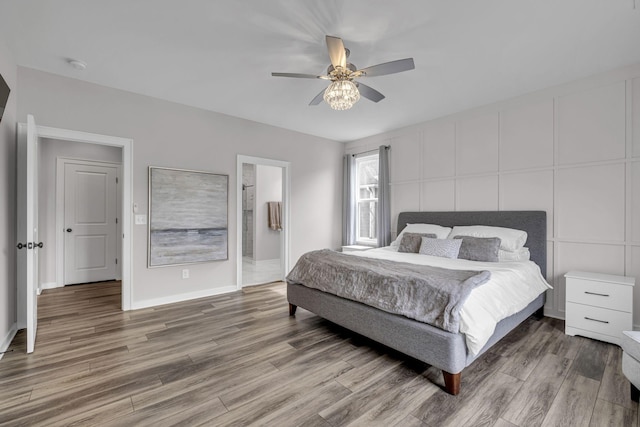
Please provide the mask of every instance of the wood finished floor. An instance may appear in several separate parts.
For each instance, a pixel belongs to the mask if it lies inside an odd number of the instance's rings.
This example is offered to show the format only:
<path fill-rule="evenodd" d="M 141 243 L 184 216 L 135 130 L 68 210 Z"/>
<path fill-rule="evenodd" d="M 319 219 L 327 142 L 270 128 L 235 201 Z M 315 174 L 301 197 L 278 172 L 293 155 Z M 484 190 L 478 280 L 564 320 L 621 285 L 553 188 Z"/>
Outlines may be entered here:
<path fill-rule="evenodd" d="M 25 355 L 25 331 L 19 332 L 0 364 L 0 425 L 113 425 L 117 426 L 164 425 L 381 426 L 638 426 L 638 406 L 629 399 L 629 384 L 621 372 L 621 348 L 585 338 L 564 336 L 562 321 L 546 318 L 542 320 L 529 319 L 463 372 L 461 393 L 456 397 L 443 393 L 441 372 L 343 329 L 299 308 L 295 318 L 289 318 L 283 283 L 247 289 L 242 292 L 130 312 L 120 312 L 120 283 L 114 282 L 69 287 L 45 291 L 39 298 L 39 325 L 35 354 Z"/>

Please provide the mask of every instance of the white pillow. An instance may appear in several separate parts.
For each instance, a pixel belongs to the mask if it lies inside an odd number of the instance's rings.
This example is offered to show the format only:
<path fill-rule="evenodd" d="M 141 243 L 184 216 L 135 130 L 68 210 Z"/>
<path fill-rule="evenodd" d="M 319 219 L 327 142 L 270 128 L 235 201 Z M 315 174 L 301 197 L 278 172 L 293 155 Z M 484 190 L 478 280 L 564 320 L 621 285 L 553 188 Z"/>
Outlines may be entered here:
<path fill-rule="evenodd" d="M 524 261 L 528 261 L 530 258 L 530 253 L 528 248 L 524 247 L 519 250 L 514 252 L 509 251 L 499 250 L 498 255 L 498 261 L 501 262 Z"/>
<path fill-rule="evenodd" d="M 437 238 L 441 239 L 445 239 L 449 234 L 452 230 L 450 227 L 443 227 L 438 225 L 432 224 L 411 224 L 407 223 L 406 226 L 393 242 L 389 245 L 395 248 L 399 247 L 402 237 L 405 232 L 417 233 L 430 234 L 435 234 Z"/>
<path fill-rule="evenodd" d="M 457 259 L 462 242 L 462 239 L 457 239 L 453 240 L 447 239 L 437 239 L 426 237 L 422 237 L 422 242 L 419 251 L 420 254 L 454 259 Z"/>
<path fill-rule="evenodd" d="M 477 225 L 475 226 L 455 226 L 447 238 L 451 239 L 457 235 L 477 237 L 497 237 L 501 239 L 500 250 L 514 252 L 522 248 L 526 242 L 527 238 L 527 234 L 525 231 L 509 228 L 486 226 Z"/>

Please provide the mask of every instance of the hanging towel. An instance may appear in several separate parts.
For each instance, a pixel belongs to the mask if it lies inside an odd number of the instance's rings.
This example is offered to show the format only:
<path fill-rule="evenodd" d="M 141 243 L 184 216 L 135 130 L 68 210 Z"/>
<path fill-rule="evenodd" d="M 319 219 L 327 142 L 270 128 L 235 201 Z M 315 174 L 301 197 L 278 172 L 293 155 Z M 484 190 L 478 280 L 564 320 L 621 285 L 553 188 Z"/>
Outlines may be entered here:
<path fill-rule="evenodd" d="M 267 202 L 268 208 L 268 227 L 273 230 L 278 231 L 282 231 L 281 214 L 281 202 Z"/>

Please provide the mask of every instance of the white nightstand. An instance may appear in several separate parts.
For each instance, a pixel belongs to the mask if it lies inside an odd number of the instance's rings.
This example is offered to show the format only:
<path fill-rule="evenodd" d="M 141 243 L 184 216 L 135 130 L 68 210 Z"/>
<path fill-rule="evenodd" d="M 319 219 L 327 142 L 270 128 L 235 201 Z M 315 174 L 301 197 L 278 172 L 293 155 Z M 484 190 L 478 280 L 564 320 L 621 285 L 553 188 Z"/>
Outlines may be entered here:
<path fill-rule="evenodd" d="M 620 345 L 621 341 L 621 334 L 623 330 L 632 330 L 633 312 L 633 290 L 635 279 L 630 277 L 575 271 L 571 271 L 565 274 L 566 282 L 566 316 L 565 333 L 569 335 L 578 335 L 592 338 Z"/>
<path fill-rule="evenodd" d="M 365 251 L 374 248 L 370 246 L 358 245 L 349 245 L 347 246 L 342 246 L 342 252 L 350 252 Z"/>

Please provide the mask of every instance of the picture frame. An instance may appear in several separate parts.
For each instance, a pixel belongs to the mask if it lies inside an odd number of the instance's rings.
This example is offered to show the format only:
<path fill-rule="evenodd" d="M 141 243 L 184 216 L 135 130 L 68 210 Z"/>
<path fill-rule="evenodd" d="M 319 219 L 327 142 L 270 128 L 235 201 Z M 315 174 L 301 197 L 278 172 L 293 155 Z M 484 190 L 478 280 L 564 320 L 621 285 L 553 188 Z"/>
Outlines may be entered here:
<path fill-rule="evenodd" d="M 228 260 L 228 175 L 200 171 L 150 166 L 148 170 L 149 183 L 148 260 L 148 268 L 192 264 Z"/>

